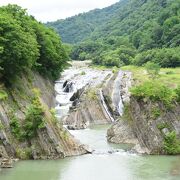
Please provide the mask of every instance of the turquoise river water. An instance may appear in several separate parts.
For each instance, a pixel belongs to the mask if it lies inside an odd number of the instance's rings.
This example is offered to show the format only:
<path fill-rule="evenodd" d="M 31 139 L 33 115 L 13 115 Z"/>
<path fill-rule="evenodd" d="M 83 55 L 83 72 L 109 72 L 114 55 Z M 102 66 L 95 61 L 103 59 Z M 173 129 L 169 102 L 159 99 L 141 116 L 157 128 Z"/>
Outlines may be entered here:
<path fill-rule="evenodd" d="M 75 157 L 66 158 L 61 160 L 27 161 L 20 161 L 16 163 L 14 168 L 10 169 L 6 169 L 0 170 L 0 180 L 180 180 L 180 156 L 159 156 L 139 155 L 130 153 L 126 150 L 130 148 L 126 145 L 115 145 L 107 143 L 106 138 L 106 131 L 109 126 L 99 126 L 95 126 L 89 129 L 76 131 L 71 131 L 74 136 L 81 140 L 81 142 L 85 143 L 89 145 L 96 151 L 92 154 Z M 114 152 L 117 150 L 119 152 Z M 113 153 L 110 152 L 114 151 Z"/>

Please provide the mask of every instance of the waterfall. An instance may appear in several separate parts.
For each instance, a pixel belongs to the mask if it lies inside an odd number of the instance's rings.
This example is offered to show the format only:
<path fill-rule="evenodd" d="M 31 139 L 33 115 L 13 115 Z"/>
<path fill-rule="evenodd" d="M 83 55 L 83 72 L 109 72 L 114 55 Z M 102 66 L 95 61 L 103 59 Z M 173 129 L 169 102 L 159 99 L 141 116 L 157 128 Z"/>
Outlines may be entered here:
<path fill-rule="evenodd" d="M 89 68 L 88 66 L 84 66 L 82 67 L 78 65 L 77 66 L 77 62 L 73 62 L 72 67 L 71 67 L 63 72 L 60 79 L 59 80 L 55 82 L 56 100 L 56 108 L 55 106 L 56 111 L 56 115 L 58 118 L 62 118 L 64 116 L 68 115 L 69 110 L 72 106 L 73 101 L 76 100 L 77 96 L 80 96 L 86 87 L 89 88 L 89 87 L 93 88 L 100 84 L 107 76 L 107 75 L 111 73 L 111 71 L 102 71 L 94 69 Z M 86 72 L 83 75 L 82 72 Z M 80 64 L 82 63 L 81 61 Z"/>
<path fill-rule="evenodd" d="M 102 91 L 103 90 L 99 90 L 100 94 L 100 98 L 105 111 L 108 116 L 111 120 L 113 123 L 115 121 L 108 109 L 107 104 L 105 102 L 104 97 Z"/>
<path fill-rule="evenodd" d="M 123 74 L 125 74 L 121 71 L 119 71 L 116 79 L 114 83 L 113 91 L 112 96 L 112 100 L 116 113 L 118 113 L 118 115 L 122 116 L 123 112 L 123 103 L 121 95 L 121 85 L 123 77 Z"/>

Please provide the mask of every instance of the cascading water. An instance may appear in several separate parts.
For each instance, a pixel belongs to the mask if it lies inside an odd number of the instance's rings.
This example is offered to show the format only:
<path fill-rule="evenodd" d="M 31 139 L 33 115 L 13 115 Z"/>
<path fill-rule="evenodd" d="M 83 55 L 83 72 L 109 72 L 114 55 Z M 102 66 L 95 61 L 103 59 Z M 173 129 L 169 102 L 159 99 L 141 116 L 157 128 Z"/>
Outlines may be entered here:
<path fill-rule="evenodd" d="M 121 85 L 123 74 L 123 72 L 121 71 L 119 71 L 116 79 L 114 83 L 113 91 L 112 96 L 112 100 L 115 110 L 116 113 L 118 113 L 118 115 L 122 116 L 123 112 L 123 103 L 121 95 Z"/>
<path fill-rule="evenodd" d="M 101 102 L 103 106 L 106 113 L 113 123 L 115 121 L 110 112 L 109 111 L 109 110 L 105 101 L 104 98 L 102 90 L 99 90 Z"/>
<path fill-rule="evenodd" d="M 56 110 L 56 115 L 58 119 L 60 119 L 68 114 L 70 107 L 71 107 L 74 100 L 72 100 L 74 95 L 80 90 L 84 89 L 85 87 L 90 86 L 91 88 L 95 87 L 105 80 L 104 79 L 108 76 L 108 74 L 112 72 L 110 71 L 101 71 L 93 69 L 91 69 L 85 66 L 83 67 L 78 67 L 77 65 L 73 65 L 73 66 L 66 70 L 62 73 L 62 78 L 58 81 L 56 81 L 55 88 L 56 94 L 57 92 L 56 99 L 56 104 L 57 104 L 55 108 Z"/>

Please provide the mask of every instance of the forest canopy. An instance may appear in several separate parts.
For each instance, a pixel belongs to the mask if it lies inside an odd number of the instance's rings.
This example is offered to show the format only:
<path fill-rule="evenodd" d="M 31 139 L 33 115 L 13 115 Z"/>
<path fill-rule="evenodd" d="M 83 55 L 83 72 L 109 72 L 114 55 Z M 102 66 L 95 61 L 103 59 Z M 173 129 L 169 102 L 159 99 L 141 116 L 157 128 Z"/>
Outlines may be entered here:
<path fill-rule="evenodd" d="M 1 81 L 9 82 L 22 73 L 26 72 L 30 69 L 37 71 L 47 77 L 54 79 L 58 78 L 60 73 L 62 70 L 68 59 L 68 57 L 59 36 L 53 29 L 49 28 L 35 20 L 35 18 L 27 14 L 26 10 L 16 5 L 8 5 L 0 7 L 0 77 Z"/>
<path fill-rule="evenodd" d="M 95 64 L 100 64 L 110 66 L 119 66 L 133 64 L 138 65 L 142 65 L 148 61 L 152 61 L 159 64 L 162 67 L 175 67 L 180 66 L 180 0 L 121 0 L 121 1 L 113 5 L 103 9 L 98 9 L 63 20 L 59 20 L 55 22 L 47 23 L 48 26 L 54 27 L 57 32 L 61 34 L 64 42 L 73 44 L 74 46 L 72 50 L 71 57 L 72 59 L 77 60 L 92 59 Z"/>

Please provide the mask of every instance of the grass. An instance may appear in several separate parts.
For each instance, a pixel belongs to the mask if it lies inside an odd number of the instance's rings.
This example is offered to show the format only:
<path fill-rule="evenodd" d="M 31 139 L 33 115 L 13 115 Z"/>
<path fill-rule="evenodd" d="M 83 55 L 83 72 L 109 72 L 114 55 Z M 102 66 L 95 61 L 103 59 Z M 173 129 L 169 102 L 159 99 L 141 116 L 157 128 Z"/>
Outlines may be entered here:
<path fill-rule="evenodd" d="M 157 80 L 163 84 L 168 86 L 172 88 L 176 88 L 179 84 L 180 86 L 180 69 L 179 67 L 177 68 L 161 68 L 159 76 Z M 129 66 L 125 66 L 120 69 L 125 70 L 127 70 L 132 72 L 133 74 L 133 78 L 136 82 L 137 83 L 142 83 L 150 79 L 145 69 L 145 67 Z"/>
<path fill-rule="evenodd" d="M 131 89 L 130 91 L 133 96 L 140 100 L 149 99 L 154 102 L 158 102 L 160 101 L 164 103 L 164 104 L 167 108 L 171 108 L 172 106 L 172 102 L 177 99 L 177 95 L 174 90 L 173 90 L 165 85 L 161 83 L 156 80 L 152 80 L 154 81 L 147 81 L 142 84 L 139 85 L 132 88 Z M 158 114 L 157 112 L 154 114 Z"/>
<path fill-rule="evenodd" d="M 149 80 L 150 79 L 148 73 L 146 71 L 145 67 L 134 66 L 132 65 L 124 66 L 120 68 L 114 67 L 109 67 L 105 66 L 97 65 L 92 64 L 91 67 L 92 68 L 99 70 L 113 70 L 111 71 L 116 72 L 121 69 L 122 70 L 127 70 L 132 72 L 133 74 L 133 79 L 134 79 L 136 84 L 142 83 Z M 163 84 L 168 86 L 172 88 L 177 88 L 178 85 L 180 85 L 180 67 L 176 67 L 178 68 L 161 68 L 160 71 L 159 76 L 157 80 Z"/>
<path fill-rule="evenodd" d="M 172 155 L 180 154 L 180 140 L 178 139 L 177 138 L 176 132 L 174 131 L 170 132 L 169 134 L 165 135 L 164 140 L 164 150 L 167 154 Z"/>

